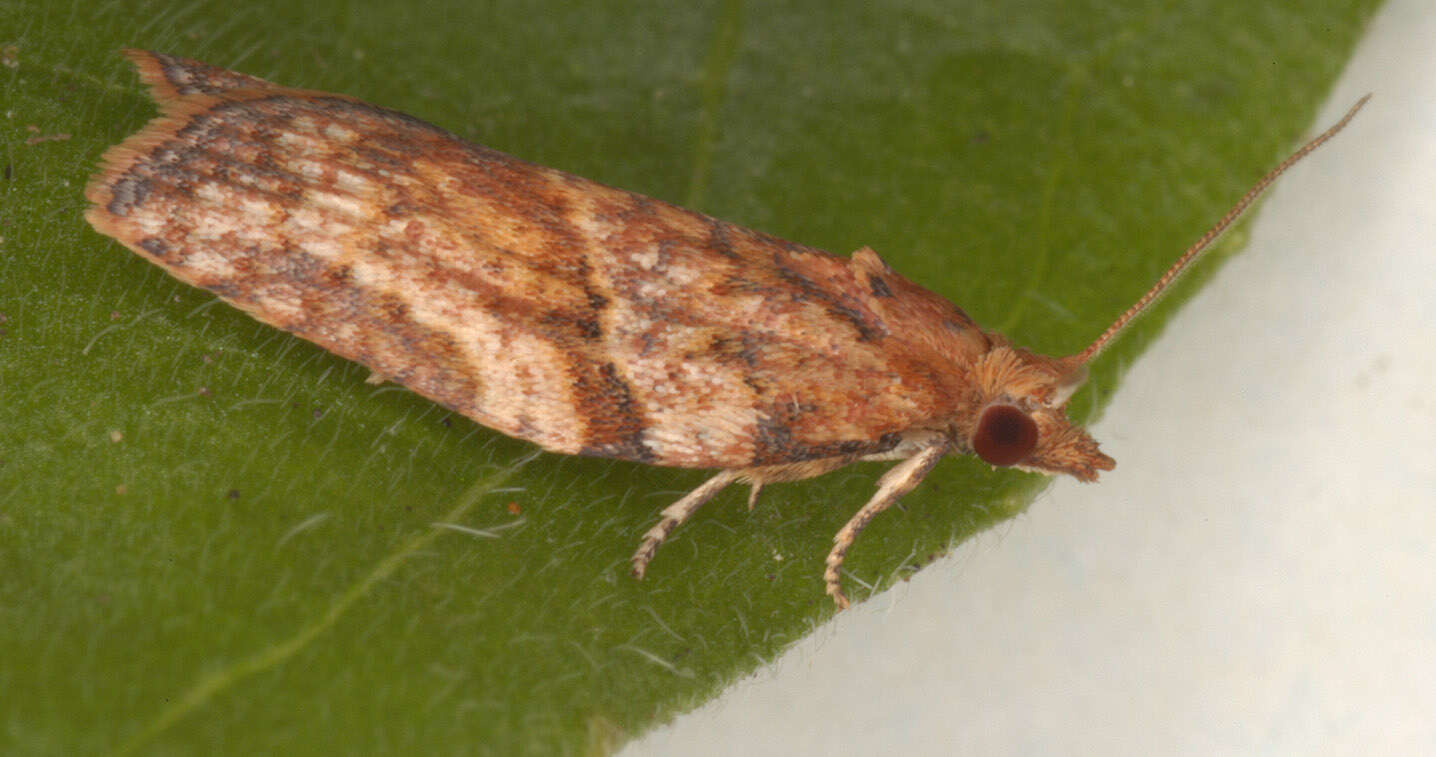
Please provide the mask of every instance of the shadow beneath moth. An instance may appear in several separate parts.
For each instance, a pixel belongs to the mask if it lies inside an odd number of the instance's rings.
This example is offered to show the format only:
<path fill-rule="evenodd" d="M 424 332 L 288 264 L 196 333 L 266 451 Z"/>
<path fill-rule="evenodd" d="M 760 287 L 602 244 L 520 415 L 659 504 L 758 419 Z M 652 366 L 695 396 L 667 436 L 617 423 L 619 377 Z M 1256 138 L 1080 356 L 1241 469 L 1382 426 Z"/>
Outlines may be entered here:
<path fill-rule="evenodd" d="M 182 281 L 208 290 L 265 323 L 290 331 L 480 423 L 550 451 L 722 471 L 666 509 L 631 559 L 640 578 L 663 540 L 701 505 L 733 482 L 751 485 L 750 508 L 765 484 L 811 478 L 859 461 L 900 460 L 879 479 L 876 492 L 836 535 L 825 569 L 826 592 L 846 608 L 840 572 L 846 552 L 869 521 L 912 489 L 947 454 L 975 454 L 987 463 L 1092 480 L 1116 463 L 1064 415 L 1066 402 L 1086 377 L 1086 365 L 1285 170 L 1345 126 L 1362 104 L 1271 171 L 1165 273 L 1155 286 L 1081 352 L 1060 359 L 1035 354 L 977 326 L 960 308 L 904 278 L 866 247 L 845 259 L 471 144 L 426 122 L 346 96 L 281 87 L 255 77 L 164 54 L 126 50 L 162 111 L 143 130 L 110 149 L 85 190 L 90 224 Z"/>

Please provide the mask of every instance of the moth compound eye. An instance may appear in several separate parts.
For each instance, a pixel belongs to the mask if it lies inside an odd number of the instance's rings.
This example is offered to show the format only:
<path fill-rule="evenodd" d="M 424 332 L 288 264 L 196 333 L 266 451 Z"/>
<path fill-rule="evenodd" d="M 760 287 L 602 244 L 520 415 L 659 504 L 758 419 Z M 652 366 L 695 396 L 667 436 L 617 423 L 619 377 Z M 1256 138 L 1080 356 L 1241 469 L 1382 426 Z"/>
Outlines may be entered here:
<path fill-rule="evenodd" d="M 983 412 L 971 440 L 972 448 L 981 459 L 994 466 L 1009 466 L 1019 463 L 1029 455 L 1038 442 L 1038 431 L 1036 423 L 1022 410 L 1012 405 L 996 404 L 986 408 Z"/>

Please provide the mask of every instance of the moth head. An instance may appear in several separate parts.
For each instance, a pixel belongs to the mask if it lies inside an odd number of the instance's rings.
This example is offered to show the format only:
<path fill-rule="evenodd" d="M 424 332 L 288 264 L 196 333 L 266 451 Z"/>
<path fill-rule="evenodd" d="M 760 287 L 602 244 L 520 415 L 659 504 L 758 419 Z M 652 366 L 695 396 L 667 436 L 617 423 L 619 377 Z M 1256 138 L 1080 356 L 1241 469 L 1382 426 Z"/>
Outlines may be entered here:
<path fill-rule="evenodd" d="M 1193 243 L 1156 282 L 1088 346 L 1070 357 L 1053 359 L 1011 347 L 1000 337 L 988 334 L 990 348 L 973 365 L 973 385 L 977 394 L 967 407 L 976 409 L 953 424 L 953 438 L 988 463 L 1054 473 L 1066 473 L 1083 480 L 1095 480 L 1099 471 L 1113 469 L 1115 462 L 1099 450 L 1096 441 L 1066 417 L 1065 406 L 1072 393 L 1086 380 L 1086 367 L 1136 319 L 1149 310 L 1183 272 L 1208 249 L 1217 238 L 1240 217 L 1277 177 L 1344 128 L 1369 98 L 1369 94 L 1357 101 L 1337 123 L 1312 139 L 1259 180 L 1214 226 Z"/>
<path fill-rule="evenodd" d="M 1100 471 L 1113 469 L 1115 461 L 1101 452 L 1095 440 L 1066 417 L 1066 402 L 1086 378 L 1085 366 L 1066 360 L 1052 359 L 1000 343 L 978 360 L 973 369 L 976 413 L 954 430 L 972 453 L 991 465 L 1054 473 L 1066 473 L 1082 480 L 1094 480 Z"/>

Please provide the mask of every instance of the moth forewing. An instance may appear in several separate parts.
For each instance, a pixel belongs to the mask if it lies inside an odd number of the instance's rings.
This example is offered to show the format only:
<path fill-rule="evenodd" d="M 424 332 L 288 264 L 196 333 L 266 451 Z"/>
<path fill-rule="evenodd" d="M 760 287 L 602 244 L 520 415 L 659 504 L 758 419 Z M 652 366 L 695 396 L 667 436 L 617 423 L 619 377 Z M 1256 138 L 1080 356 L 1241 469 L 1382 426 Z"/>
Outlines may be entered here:
<path fill-rule="evenodd" d="M 877 491 L 837 534 L 824 571 L 826 590 L 842 608 L 841 569 L 847 551 L 868 521 L 914 488 L 945 454 L 972 452 L 990 463 L 1092 479 L 1115 464 L 1064 411 L 1089 362 L 1283 170 L 1343 127 L 1356 110 L 1270 173 L 1144 296 L 1081 354 L 1054 359 L 1013 347 L 1002 336 L 982 329 L 957 307 L 899 274 L 867 247 L 846 259 L 474 145 L 421 120 L 341 95 L 293 89 L 196 61 L 145 51 L 128 52 L 162 112 L 141 131 L 109 150 L 86 188 L 88 222 L 173 276 L 210 291 L 265 323 L 290 331 L 484 425 L 551 451 L 722 471 L 666 509 L 631 559 L 641 577 L 661 542 L 702 504 L 735 481 L 751 484 L 750 505 L 765 484 L 811 478 L 860 460 L 899 460 L 878 482 Z"/>

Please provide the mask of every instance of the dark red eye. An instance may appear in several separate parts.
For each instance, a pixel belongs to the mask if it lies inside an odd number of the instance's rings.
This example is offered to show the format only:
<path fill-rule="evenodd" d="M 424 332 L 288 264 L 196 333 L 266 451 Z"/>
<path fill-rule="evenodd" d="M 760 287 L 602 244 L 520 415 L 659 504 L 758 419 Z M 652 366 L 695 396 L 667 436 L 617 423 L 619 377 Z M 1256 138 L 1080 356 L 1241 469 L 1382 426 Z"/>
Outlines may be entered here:
<path fill-rule="evenodd" d="M 982 460 L 994 466 L 1009 466 L 1019 463 L 1029 455 L 1038 442 L 1038 431 L 1036 423 L 1023 411 L 1012 405 L 998 404 L 987 407 L 983 412 L 971 441 L 973 449 Z"/>

